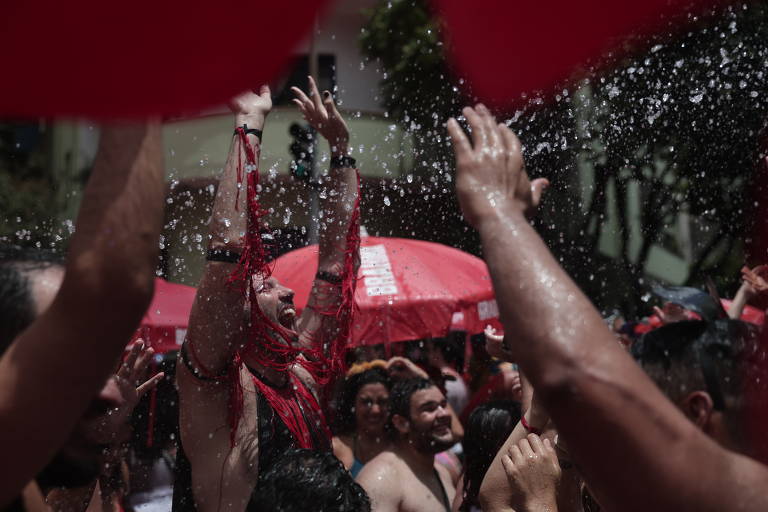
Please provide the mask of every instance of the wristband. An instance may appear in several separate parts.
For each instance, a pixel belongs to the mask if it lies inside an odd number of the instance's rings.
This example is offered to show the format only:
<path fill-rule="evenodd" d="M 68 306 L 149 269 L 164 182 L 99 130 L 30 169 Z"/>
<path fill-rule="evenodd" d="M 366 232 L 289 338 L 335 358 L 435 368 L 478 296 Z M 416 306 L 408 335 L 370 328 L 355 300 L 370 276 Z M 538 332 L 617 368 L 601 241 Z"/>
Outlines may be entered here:
<path fill-rule="evenodd" d="M 257 136 L 259 140 L 260 141 L 261 141 L 263 137 L 263 131 L 258 129 L 252 128 L 248 128 L 247 124 L 243 124 L 242 126 L 237 128 L 242 128 L 246 135 L 252 134 Z M 233 135 L 237 135 L 237 130 L 235 130 Z"/>
<path fill-rule="evenodd" d="M 520 422 L 521 424 L 528 433 L 535 434 L 539 436 L 543 435 L 542 434 L 542 430 L 535 428 L 530 426 L 525 418 L 525 417 L 524 413 L 521 417 Z"/>
<path fill-rule="evenodd" d="M 216 248 L 208 250 L 206 257 L 206 260 L 209 261 L 231 263 L 238 263 L 241 257 L 240 253 L 231 250 L 225 249 Z"/>
<path fill-rule="evenodd" d="M 330 166 L 333 170 L 333 168 L 356 168 L 356 160 L 349 156 L 333 156 L 330 161 Z"/>

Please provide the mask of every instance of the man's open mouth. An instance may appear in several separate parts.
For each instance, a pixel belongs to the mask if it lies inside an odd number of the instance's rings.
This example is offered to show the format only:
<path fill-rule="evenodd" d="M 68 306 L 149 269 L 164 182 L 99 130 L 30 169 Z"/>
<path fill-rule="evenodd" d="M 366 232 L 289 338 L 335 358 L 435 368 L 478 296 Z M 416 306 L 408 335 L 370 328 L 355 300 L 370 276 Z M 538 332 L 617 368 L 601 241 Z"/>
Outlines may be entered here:
<path fill-rule="evenodd" d="M 292 306 L 285 306 L 280 312 L 278 316 L 278 320 L 281 326 L 293 330 L 295 325 L 296 313 L 296 309 Z"/>

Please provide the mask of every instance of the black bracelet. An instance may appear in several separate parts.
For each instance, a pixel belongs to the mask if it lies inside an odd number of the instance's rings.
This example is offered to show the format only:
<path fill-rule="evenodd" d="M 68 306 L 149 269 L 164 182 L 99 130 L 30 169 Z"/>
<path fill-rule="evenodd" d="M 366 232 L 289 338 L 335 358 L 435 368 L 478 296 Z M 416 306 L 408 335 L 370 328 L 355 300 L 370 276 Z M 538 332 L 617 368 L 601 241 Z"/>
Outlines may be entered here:
<path fill-rule="evenodd" d="M 206 257 L 207 261 L 221 262 L 232 263 L 238 263 L 241 257 L 240 253 L 231 250 L 225 249 L 216 248 L 208 250 Z"/>
<path fill-rule="evenodd" d="M 330 161 L 330 168 L 356 168 L 356 161 L 353 157 L 347 156 L 333 156 Z"/>
<path fill-rule="evenodd" d="M 255 135 L 258 137 L 259 141 L 261 141 L 263 137 L 263 131 L 258 129 L 252 128 L 248 128 L 247 124 L 243 124 L 241 128 L 242 128 L 246 135 L 251 134 Z M 234 131 L 234 135 L 237 135 L 238 132 L 237 129 Z"/>
<path fill-rule="evenodd" d="M 340 274 L 324 271 L 317 271 L 315 278 L 335 285 L 339 285 L 343 282 L 343 278 Z"/>

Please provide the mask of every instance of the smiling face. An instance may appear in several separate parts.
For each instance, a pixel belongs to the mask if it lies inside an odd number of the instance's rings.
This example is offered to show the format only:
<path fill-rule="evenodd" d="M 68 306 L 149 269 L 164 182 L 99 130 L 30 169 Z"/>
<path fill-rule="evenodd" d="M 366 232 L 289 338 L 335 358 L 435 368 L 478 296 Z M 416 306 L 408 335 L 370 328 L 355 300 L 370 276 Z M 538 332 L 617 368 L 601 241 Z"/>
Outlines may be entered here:
<path fill-rule="evenodd" d="M 377 382 L 364 385 L 359 390 L 355 399 L 355 425 L 359 432 L 361 430 L 373 434 L 382 434 L 385 426 L 389 409 L 389 392 L 386 386 L 381 383 Z"/>
<path fill-rule="evenodd" d="M 435 386 L 425 389 L 419 390 L 413 393 L 410 400 L 410 417 L 407 423 L 397 427 L 402 432 L 407 434 L 408 442 L 413 445 L 415 449 L 421 452 L 436 454 L 449 448 L 456 442 L 451 429 L 451 417 L 447 409 L 447 401 L 444 394 Z"/>

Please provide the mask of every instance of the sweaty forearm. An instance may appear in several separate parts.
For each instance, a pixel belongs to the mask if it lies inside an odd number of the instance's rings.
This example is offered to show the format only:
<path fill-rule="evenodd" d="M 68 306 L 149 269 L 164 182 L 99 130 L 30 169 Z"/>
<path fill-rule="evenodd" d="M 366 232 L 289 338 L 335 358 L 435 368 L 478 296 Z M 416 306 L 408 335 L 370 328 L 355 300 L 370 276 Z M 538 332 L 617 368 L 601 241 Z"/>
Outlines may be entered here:
<path fill-rule="evenodd" d="M 0 506 L 40 470 L 65 441 L 75 423 L 113 369 L 151 299 L 160 228 L 162 223 L 164 189 L 161 164 L 160 127 L 154 124 L 105 127 L 93 172 L 86 189 L 70 251 L 64 281 L 51 307 L 17 338 L 0 361 L 0 451 L 13 465 L 0 472 Z"/>
<path fill-rule="evenodd" d="M 230 148 L 223 172 L 220 178 L 214 203 L 209 232 L 210 241 L 209 245 L 213 248 L 228 247 L 234 249 L 241 248 L 247 224 L 247 171 L 257 172 L 260 153 L 260 139 L 255 135 L 250 133 L 247 137 L 248 142 L 254 150 L 256 168 L 252 169 L 247 160 L 247 153 L 239 135 L 233 135 Z M 247 125 L 248 129 L 254 129 L 263 130 L 265 119 L 263 115 L 236 115 L 235 120 L 235 128 Z M 238 168 L 242 171 L 242 183 L 238 183 Z"/>
<path fill-rule="evenodd" d="M 319 260 L 320 270 L 338 272 L 342 263 L 346 248 L 347 236 L 359 191 L 356 169 L 349 167 L 343 168 L 331 168 L 327 175 L 323 177 L 321 186 L 325 189 L 321 195 L 320 206 L 323 216 L 320 220 L 319 239 Z"/>
<path fill-rule="evenodd" d="M 158 242 L 163 216 L 163 195 L 165 190 L 161 161 L 161 134 L 158 122 L 132 125 L 108 125 L 103 128 L 92 175 L 86 188 L 77 221 L 77 229 L 71 241 L 66 272 L 60 295 L 86 306 L 90 304 L 114 313 L 118 322 L 130 325 L 138 321 L 151 298 L 154 274 L 157 263 Z"/>

